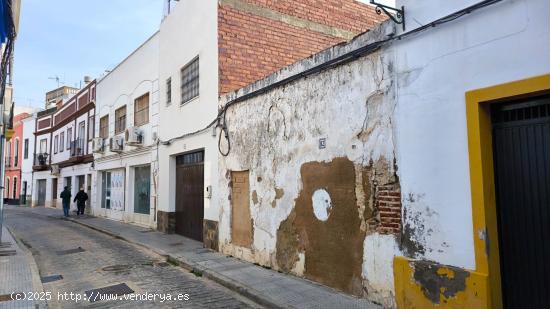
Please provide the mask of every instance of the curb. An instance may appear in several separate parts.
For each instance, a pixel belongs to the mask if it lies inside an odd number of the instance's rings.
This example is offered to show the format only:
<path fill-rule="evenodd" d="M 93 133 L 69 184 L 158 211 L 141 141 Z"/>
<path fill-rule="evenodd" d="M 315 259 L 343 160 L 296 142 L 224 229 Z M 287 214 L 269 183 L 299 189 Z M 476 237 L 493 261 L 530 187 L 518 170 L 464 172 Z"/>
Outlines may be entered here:
<path fill-rule="evenodd" d="M 71 218 L 60 218 L 56 216 L 52 216 L 48 215 L 48 217 L 70 221 L 96 231 L 141 247 L 151 251 L 166 258 L 169 263 L 174 264 L 186 270 L 195 274 L 200 275 L 225 287 L 253 301 L 258 304 L 271 309 L 290 308 L 294 308 L 294 307 L 279 303 L 269 297 L 267 297 L 232 279 L 203 267 L 197 264 L 180 257 L 180 258 L 171 255 L 159 249 L 157 249 L 129 239 L 111 231 Z"/>

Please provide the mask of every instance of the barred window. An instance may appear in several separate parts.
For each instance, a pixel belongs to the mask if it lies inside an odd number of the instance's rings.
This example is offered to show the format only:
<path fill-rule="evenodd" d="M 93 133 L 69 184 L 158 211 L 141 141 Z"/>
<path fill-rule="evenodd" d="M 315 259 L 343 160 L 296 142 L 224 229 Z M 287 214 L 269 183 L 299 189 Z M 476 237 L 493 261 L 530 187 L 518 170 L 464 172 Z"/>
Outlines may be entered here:
<path fill-rule="evenodd" d="M 166 101 L 166 105 L 170 105 L 171 104 L 172 90 L 172 83 L 171 78 L 168 78 L 166 81 L 166 94 L 167 98 Z"/>
<path fill-rule="evenodd" d="M 125 130 L 126 126 L 126 105 L 115 110 L 115 134 L 121 133 Z"/>
<path fill-rule="evenodd" d="M 181 69 L 181 104 L 185 103 L 191 100 L 199 95 L 199 58 L 197 57 Z"/>
<path fill-rule="evenodd" d="M 100 119 L 100 126 L 99 137 L 104 138 L 104 139 L 109 137 L 109 116 L 107 115 L 101 118 Z"/>
<path fill-rule="evenodd" d="M 136 126 L 140 126 L 145 124 L 149 122 L 149 93 L 146 93 L 140 97 L 135 100 L 134 107 L 134 125 Z"/>

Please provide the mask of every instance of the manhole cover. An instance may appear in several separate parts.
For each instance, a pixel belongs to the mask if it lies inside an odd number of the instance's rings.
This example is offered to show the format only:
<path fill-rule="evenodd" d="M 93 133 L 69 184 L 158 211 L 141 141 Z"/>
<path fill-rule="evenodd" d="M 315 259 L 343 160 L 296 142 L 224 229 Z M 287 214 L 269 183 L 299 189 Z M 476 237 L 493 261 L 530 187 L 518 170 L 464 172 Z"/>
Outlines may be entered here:
<path fill-rule="evenodd" d="M 52 275 L 50 276 L 46 276 L 41 278 L 42 283 L 47 283 L 56 281 L 64 279 L 62 275 Z"/>
<path fill-rule="evenodd" d="M 71 254 L 84 252 L 85 250 L 83 248 L 79 247 L 78 248 L 72 249 L 67 250 L 57 251 L 57 255 L 66 255 Z"/>
<path fill-rule="evenodd" d="M 14 250 L 3 250 L 5 251 L 0 251 L 0 256 L 11 256 L 16 255 L 16 251 Z"/>
<path fill-rule="evenodd" d="M 17 299 L 24 299 L 22 298 L 26 295 L 23 293 L 19 292 L 17 293 L 0 295 L 0 302 L 16 300 Z"/>
<path fill-rule="evenodd" d="M 102 268 L 103 271 L 116 271 L 114 272 L 121 271 L 125 271 L 130 269 L 134 266 L 130 265 L 114 265 L 112 266 L 107 266 Z"/>
<path fill-rule="evenodd" d="M 86 297 L 90 302 L 94 302 L 99 301 L 106 299 L 112 299 L 113 295 L 119 296 L 134 293 L 134 291 L 124 283 L 119 284 L 96 289 L 90 290 L 85 292 Z"/>

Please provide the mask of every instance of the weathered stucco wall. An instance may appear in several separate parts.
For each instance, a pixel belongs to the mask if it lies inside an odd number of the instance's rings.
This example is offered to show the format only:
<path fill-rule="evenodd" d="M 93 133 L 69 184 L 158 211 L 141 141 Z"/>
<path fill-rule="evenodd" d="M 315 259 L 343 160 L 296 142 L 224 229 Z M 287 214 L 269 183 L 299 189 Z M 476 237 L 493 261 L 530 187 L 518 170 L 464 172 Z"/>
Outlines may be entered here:
<path fill-rule="evenodd" d="M 229 155 L 220 159 L 220 250 L 225 253 L 314 280 L 355 295 L 364 296 L 388 305 L 393 305 L 393 256 L 399 252 L 397 240 L 400 228 L 400 189 L 395 160 L 392 116 L 394 107 L 393 56 L 381 50 L 370 55 L 326 71 L 306 77 L 233 106 L 227 112 L 227 123 L 230 135 L 231 151 Z M 381 39 L 393 29 L 390 23 L 359 37 L 347 45 L 337 46 L 291 66 L 282 71 L 222 99 L 223 104 L 236 97 L 333 58 L 366 43 Z M 232 243 L 231 233 L 232 193 L 240 195 L 241 191 L 234 191 L 231 175 L 235 171 L 249 171 L 249 203 L 252 225 L 251 245 L 246 247 Z M 325 140 L 325 148 L 319 145 Z M 228 146 L 222 140 L 222 147 Z"/>

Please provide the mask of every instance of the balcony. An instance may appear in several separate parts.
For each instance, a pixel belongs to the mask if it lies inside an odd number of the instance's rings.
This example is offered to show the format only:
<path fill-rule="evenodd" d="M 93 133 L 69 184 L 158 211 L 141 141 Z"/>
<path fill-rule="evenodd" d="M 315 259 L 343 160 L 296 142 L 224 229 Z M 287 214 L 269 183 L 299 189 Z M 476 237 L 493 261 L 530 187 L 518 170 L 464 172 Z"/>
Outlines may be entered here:
<path fill-rule="evenodd" d="M 85 155 L 85 143 L 84 139 L 76 139 L 70 143 L 70 156 L 71 158 L 80 157 Z"/>
<path fill-rule="evenodd" d="M 33 166 L 33 170 L 37 171 L 46 170 L 49 168 L 49 154 L 47 153 L 36 153 L 34 156 Z"/>

